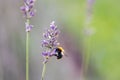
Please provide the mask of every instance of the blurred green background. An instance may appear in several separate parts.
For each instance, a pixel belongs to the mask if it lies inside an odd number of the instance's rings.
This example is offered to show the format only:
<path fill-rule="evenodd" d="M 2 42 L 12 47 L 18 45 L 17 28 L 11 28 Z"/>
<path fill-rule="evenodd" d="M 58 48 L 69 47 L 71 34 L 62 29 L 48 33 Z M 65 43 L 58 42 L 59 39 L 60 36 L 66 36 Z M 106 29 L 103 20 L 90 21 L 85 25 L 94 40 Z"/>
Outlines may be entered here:
<path fill-rule="evenodd" d="M 49 27 L 50 22 L 54 20 L 61 31 L 61 33 L 58 41 L 60 42 L 62 47 L 65 49 L 65 53 L 71 57 L 64 57 L 64 58 L 60 60 L 56 60 L 56 58 L 51 58 L 47 65 L 46 75 L 45 76 L 45 80 L 82 80 L 80 71 L 81 72 L 82 68 L 81 68 L 83 56 L 85 53 L 82 52 L 86 52 L 90 54 L 89 62 L 88 67 L 86 79 L 89 80 L 120 80 L 120 4 L 119 6 L 120 0 L 94 0 L 93 4 L 88 2 L 93 0 L 37 0 L 35 4 L 35 8 L 37 11 L 35 16 L 31 20 L 31 24 L 35 25 L 30 34 L 30 58 L 29 56 L 30 62 L 30 80 L 40 80 L 41 76 L 42 68 L 42 64 L 43 58 L 41 55 L 42 49 L 41 44 L 42 38 L 43 40 L 42 34 L 45 30 L 45 29 Z M 20 6 L 24 5 L 22 0 L 0 0 L 0 80 L 25 80 L 25 28 L 24 26 L 25 20 L 20 10 Z M 89 11 L 90 8 L 90 13 Z M 85 32 L 84 30 L 85 27 Z"/>

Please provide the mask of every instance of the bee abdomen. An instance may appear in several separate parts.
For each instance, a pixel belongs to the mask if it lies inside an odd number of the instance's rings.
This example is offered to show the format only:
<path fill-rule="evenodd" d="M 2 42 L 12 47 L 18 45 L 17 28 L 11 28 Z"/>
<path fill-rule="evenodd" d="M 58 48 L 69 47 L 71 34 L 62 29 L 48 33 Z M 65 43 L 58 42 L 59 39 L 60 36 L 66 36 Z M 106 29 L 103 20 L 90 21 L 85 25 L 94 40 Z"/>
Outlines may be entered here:
<path fill-rule="evenodd" d="M 62 53 L 58 53 L 57 58 L 57 59 L 61 59 L 63 57 Z"/>

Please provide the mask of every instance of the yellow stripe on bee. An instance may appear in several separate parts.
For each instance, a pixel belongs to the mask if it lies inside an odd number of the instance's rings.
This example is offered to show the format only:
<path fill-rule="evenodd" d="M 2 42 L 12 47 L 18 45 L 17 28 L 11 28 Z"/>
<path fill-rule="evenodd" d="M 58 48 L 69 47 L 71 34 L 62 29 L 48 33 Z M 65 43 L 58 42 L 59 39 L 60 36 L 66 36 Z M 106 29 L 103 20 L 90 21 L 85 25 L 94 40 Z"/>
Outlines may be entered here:
<path fill-rule="evenodd" d="M 57 47 L 63 52 L 64 52 L 64 49 L 61 47 Z"/>

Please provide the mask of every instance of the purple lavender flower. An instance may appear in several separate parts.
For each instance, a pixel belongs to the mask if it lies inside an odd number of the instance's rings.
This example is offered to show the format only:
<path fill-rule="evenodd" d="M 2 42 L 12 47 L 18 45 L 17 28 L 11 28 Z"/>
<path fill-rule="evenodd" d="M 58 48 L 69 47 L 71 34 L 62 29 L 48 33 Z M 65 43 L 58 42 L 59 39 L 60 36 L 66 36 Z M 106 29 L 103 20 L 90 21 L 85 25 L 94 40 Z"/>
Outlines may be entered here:
<path fill-rule="evenodd" d="M 24 0 L 24 5 L 19 9 L 21 9 L 23 13 L 26 18 L 32 18 L 30 17 L 34 16 L 35 12 L 35 10 L 33 9 L 35 1 L 36 0 Z"/>
<path fill-rule="evenodd" d="M 32 31 L 31 30 L 33 26 L 34 25 L 30 25 L 30 18 L 32 18 L 35 14 L 36 10 L 35 12 L 35 9 L 33 9 L 35 1 L 36 0 L 24 0 L 24 5 L 21 7 L 19 8 L 21 9 L 23 13 L 25 18 L 26 18 L 26 23 L 25 24 L 26 28 L 26 32 Z"/>
<path fill-rule="evenodd" d="M 55 24 L 54 20 L 50 25 L 50 28 L 45 31 L 47 32 L 43 33 L 43 37 L 45 38 L 42 42 L 42 47 L 46 48 L 44 49 L 46 50 L 42 52 L 43 57 L 45 57 L 45 63 L 46 63 L 48 58 L 54 56 L 56 56 L 56 51 L 55 50 L 59 45 L 59 44 L 57 40 L 58 36 L 60 32 Z"/>

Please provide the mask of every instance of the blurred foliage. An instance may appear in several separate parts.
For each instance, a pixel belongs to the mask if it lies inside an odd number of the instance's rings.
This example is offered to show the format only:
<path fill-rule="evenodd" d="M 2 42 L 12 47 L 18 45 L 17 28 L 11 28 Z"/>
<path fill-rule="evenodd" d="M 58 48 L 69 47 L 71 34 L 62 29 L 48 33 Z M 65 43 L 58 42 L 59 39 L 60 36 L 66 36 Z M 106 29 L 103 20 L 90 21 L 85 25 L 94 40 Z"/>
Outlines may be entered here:
<path fill-rule="evenodd" d="M 119 77 L 120 71 L 120 36 L 119 37 L 120 31 L 120 4 L 119 6 L 120 0 L 96 0 L 96 1 L 93 7 L 93 11 L 92 18 L 93 18 L 90 25 L 92 27 L 95 29 L 95 34 L 94 34 L 89 38 L 91 38 L 89 42 L 89 43 L 85 46 L 90 45 L 89 50 L 91 54 L 91 59 L 89 60 L 93 62 L 91 63 L 98 69 L 96 69 L 100 75 L 101 77 L 102 75 L 103 80 L 120 80 L 120 75 Z M 70 27 L 67 27 L 75 34 L 79 34 L 75 36 L 78 36 L 82 32 L 82 28 L 84 25 L 85 17 L 86 1 L 81 0 L 77 0 L 73 1 L 71 0 L 67 0 L 65 1 L 61 1 L 59 5 L 62 5 L 62 10 L 60 14 L 65 15 L 61 18 L 67 23 L 69 23 L 66 25 Z"/>

